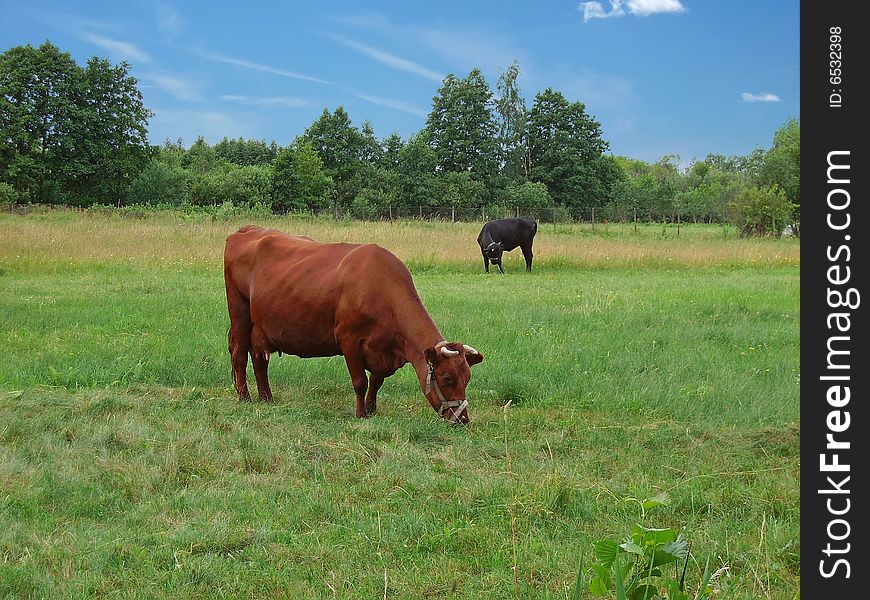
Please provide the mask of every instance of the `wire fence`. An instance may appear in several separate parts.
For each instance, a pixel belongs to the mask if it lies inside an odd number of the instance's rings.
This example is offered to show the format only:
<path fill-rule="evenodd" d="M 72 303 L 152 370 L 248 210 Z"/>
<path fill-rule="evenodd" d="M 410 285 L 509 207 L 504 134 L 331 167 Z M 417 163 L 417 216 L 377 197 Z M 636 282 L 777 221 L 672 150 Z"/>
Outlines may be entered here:
<path fill-rule="evenodd" d="M 413 220 L 451 222 L 485 222 L 490 220 L 517 217 L 531 217 L 541 223 L 554 224 L 565 224 L 576 223 L 589 225 L 612 223 L 671 223 L 675 224 L 696 223 L 723 224 L 728 222 L 726 215 L 709 213 L 701 214 L 676 211 L 661 211 L 612 205 L 600 207 L 583 208 L 553 207 L 524 208 L 520 207 L 469 207 L 439 206 L 333 207 L 310 211 L 312 216 L 330 216 L 336 219 L 388 221 L 401 220 Z"/>
<path fill-rule="evenodd" d="M 299 211 L 276 211 L 267 207 L 249 208 L 242 206 L 231 207 L 231 214 L 226 214 L 226 205 L 210 206 L 161 206 L 131 205 L 79 207 L 59 205 L 8 204 L 3 207 L 6 211 L 21 214 L 43 210 L 116 211 L 138 215 L 155 210 L 165 209 L 207 213 L 220 217 L 224 217 L 256 210 L 280 215 L 367 221 L 394 221 L 415 220 L 453 223 L 462 222 L 472 222 L 481 223 L 496 219 L 516 217 L 532 217 L 542 224 L 582 224 L 594 230 L 598 227 L 605 227 L 609 224 L 621 224 L 625 228 L 637 230 L 639 225 L 658 224 L 676 226 L 677 232 L 681 226 L 692 223 L 700 223 L 727 226 L 729 222 L 727 215 L 710 212 L 684 212 L 676 210 L 666 211 L 613 204 L 607 206 L 586 208 L 555 207 L 537 207 L 533 208 L 484 206 L 480 207 L 433 206 L 389 206 L 379 207 L 369 206 L 329 207 L 317 210 Z M 772 230 L 790 236 L 789 223 L 774 223 Z"/>

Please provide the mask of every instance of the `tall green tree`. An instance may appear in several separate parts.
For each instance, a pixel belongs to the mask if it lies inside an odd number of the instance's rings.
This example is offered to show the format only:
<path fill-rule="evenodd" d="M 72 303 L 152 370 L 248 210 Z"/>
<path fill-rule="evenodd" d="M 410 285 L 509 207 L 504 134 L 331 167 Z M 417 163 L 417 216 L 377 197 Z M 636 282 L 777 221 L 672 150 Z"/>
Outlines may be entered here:
<path fill-rule="evenodd" d="M 406 145 L 399 150 L 397 170 L 399 174 L 400 186 L 400 203 L 406 206 L 436 206 L 440 202 L 436 189 L 436 173 L 438 165 L 436 153 L 430 144 L 425 129 L 418 134 L 411 136 Z"/>
<path fill-rule="evenodd" d="M 268 165 L 274 160 L 278 152 L 277 144 L 273 141 L 269 144 L 262 140 L 248 140 L 241 137 L 237 139 L 230 139 L 225 137 L 215 145 L 214 150 L 217 158 L 240 166 L 261 165 Z"/>
<path fill-rule="evenodd" d="M 73 153 L 74 147 L 69 134 L 75 120 L 86 108 L 86 96 L 81 88 L 82 70 L 70 56 L 48 41 L 37 48 L 27 45 L 12 48 L 0 55 L 0 179 L 12 185 L 22 200 L 49 203 L 58 184 L 55 174 L 63 168 L 63 157 Z"/>
<path fill-rule="evenodd" d="M 495 176 L 498 165 L 497 123 L 492 111 L 493 95 L 480 70 L 474 68 L 465 79 L 459 79 L 451 74 L 446 77 L 433 100 L 433 107 L 427 119 L 426 129 L 427 137 L 435 152 L 440 173 L 469 172 L 475 180 L 487 183 Z"/>
<path fill-rule="evenodd" d="M 80 162 L 74 172 L 66 171 L 64 179 L 70 181 L 70 192 L 83 202 L 110 203 L 119 202 L 124 196 L 130 184 L 148 163 L 153 153 L 147 142 L 147 121 L 154 113 L 144 106 L 137 79 L 129 75 L 130 66 L 126 61 L 114 66 L 107 60 L 94 57 L 89 60 L 83 74 L 85 107 L 77 106 L 77 115 L 70 133 L 74 138 L 74 145 L 65 147 L 69 151 L 65 158 L 70 161 L 78 157 Z"/>
<path fill-rule="evenodd" d="M 324 169 L 323 163 L 317 151 L 305 139 L 297 139 L 295 143 L 280 151 L 273 164 L 272 185 L 275 208 L 294 211 L 323 209 L 327 206 L 331 197 L 333 182 Z"/>
<path fill-rule="evenodd" d="M 502 173 L 510 180 L 516 182 L 529 176 L 529 168 L 527 134 L 528 113 L 525 101 L 520 91 L 517 81 L 520 73 L 519 64 L 515 61 L 501 75 L 496 85 L 497 95 L 494 102 L 498 118 L 498 140 Z"/>
<path fill-rule="evenodd" d="M 150 151 L 147 142 L 147 120 L 153 113 L 144 107 L 137 80 L 129 75 L 130 67 L 127 63 L 113 65 L 105 59 L 91 58 L 82 69 L 69 56 L 47 41 L 38 48 L 23 46 L 13 48 L 0 55 L 0 178 L 14 185 L 21 198 L 33 201 L 84 203 L 120 201 L 130 184 L 150 159 Z"/>
<path fill-rule="evenodd" d="M 772 147 L 764 156 L 757 178 L 759 184 L 763 186 L 776 186 L 783 191 L 788 201 L 795 207 L 793 220 L 791 224 L 794 232 L 799 234 L 800 210 L 800 126 L 798 120 L 791 119 L 782 126 L 775 133 Z"/>
<path fill-rule="evenodd" d="M 608 148 L 608 143 L 603 139 L 600 124 L 586 112 L 584 103 L 570 102 L 559 92 L 548 88 L 536 96 L 529 114 L 529 144 L 530 180 L 544 183 L 556 203 L 562 206 L 585 209 L 606 204 L 611 199 L 613 184 L 619 176 L 614 164 L 602 155 Z"/>
<path fill-rule="evenodd" d="M 372 145 L 374 136 L 369 126 L 365 134 L 353 125 L 349 116 L 343 107 L 339 106 L 332 114 L 326 108 L 319 118 L 304 132 L 303 137 L 318 153 L 321 158 L 326 174 L 333 180 L 335 188 L 335 200 L 339 206 L 346 207 L 350 205 L 357 191 L 352 183 L 357 172 L 371 160 L 373 152 Z"/>

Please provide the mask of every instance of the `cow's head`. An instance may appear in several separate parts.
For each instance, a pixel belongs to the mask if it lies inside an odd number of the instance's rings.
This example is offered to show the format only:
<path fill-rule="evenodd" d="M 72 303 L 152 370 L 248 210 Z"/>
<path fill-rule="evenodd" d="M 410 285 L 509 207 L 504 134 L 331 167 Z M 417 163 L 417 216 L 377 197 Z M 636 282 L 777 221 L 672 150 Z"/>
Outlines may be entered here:
<path fill-rule="evenodd" d="M 444 418 L 453 423 L 467 424 L 469 420 L 467 408 L 466 388 L 471 376 L 470 367 L 481 362 L 485 356 L 470 346 L 455 342 L 451 343 L 441 342 L 425 350 L 425 357 L 428 364 L 428 372 L 425 391 L 427 399 L 435 410 Z"/>
<path fill-rule="evenodd" d="M 492 242 L 484 248 L 484 253 L 489 260 L 490 260 L 491 264 L 500 264 L 504 250 L 502 242 Z"/>

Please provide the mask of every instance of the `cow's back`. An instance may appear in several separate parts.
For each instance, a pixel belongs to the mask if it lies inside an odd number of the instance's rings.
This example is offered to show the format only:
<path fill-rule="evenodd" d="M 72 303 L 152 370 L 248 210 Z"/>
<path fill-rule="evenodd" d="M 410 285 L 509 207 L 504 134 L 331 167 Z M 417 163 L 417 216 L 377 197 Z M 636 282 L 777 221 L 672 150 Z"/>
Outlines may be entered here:
<path fill-rule="evenodd" d="M 256 228 L 243 228 L 228 237 L 225 252 L 225 275 L 228 288 L 234 286 L 248 303 L 252 322 L 262 330 L 276 350 L 301 356 L 325 356 L 341 354 L 339 336 L 351 324 L 358 328 L 376 325 L 377 321 L 389 320 L 394 312 L 393 301 L 416 294 L 407 269 L 395 256 L 378 246 L 341 243 L 320 243 L 305 237 L 290 236 L 279 231 Z"/>
<path fill-rule="evenodd" d="M 500 219 L 487 222 L 483 227 L 478 237 L 478 243 L 482 246 L 491 242 L 501 242 L 506 251 L 512 250 L 519 246 L 531 243 L 537 231 L 537 223 L 534 219 L 526 217 L 517 217 L 515 218 Z"/>

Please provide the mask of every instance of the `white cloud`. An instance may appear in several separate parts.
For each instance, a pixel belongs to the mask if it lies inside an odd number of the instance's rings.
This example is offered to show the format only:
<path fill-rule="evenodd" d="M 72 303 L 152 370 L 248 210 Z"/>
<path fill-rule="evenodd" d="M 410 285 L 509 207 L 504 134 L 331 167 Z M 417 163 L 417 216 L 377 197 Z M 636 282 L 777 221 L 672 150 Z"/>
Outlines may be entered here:
<path fill-rule="evenodd" d="M 354 94 L 359 98 L 374 104 L 390 108 L 422 117 L 427 116 L 427 112 L 420 108 L 411 104 L 402 101 L 378 96 L 374 96 L 358 93 Z"/>
<path fill-rule="evenodd" d="M 247 105 L 264 106 L 272 106 L 282 108 L 303 108 L 311 106 L 310 102 L 303 98 L 286 96 L 257 98 L 241 95 L 225 95 L 220 97 L 221 101 L 236 102 Z"/>
<path fill-rule="evenodd" d="M 746 92 L 741 94 L 743 102 L 780 102 L 781 100 L 777 95 L 770 93 L 766 93 L 754 94 Z"/>
<path fill-rule="evenodd" d="M 330 82 L 319 78 L 287 70 L 242 59 L 235 58 L 215 53 L 199 51 L 193 51 L 197 54 L 207 59 L 237 66 L 244 68 L 273 74 L 289 78 L 302 80 L 326 84 L 331 84 Z"/>
<path fill-rule="evenodd" d="M 112 39 L 86 32 L 83 32 L 81 37 L 85 40 L 108 51 L 114 57 L 137 62 L 148 63 L 152 60 L 151 56 L 146 52 L 127 42 Z"/>
<path fill-rule="evenodd" d="M 160 2 L 157 7 L 157 23 L 158 29 L 173 36 L 180 35 L 183 31 L 184 27 L 183 22 L 178 12 L 172 5 Z"/>
<path fill-rule="evenodd" d="M 396 69 L 408 72 L 440 83 L 445 77 L 441 74 L 409 60 L 353 40 L 334 34 L 326 34 L 331 38 L 386 65 Z"/>
<path fill-rule="evenodd" d="M 594 18 L 603 18 L 618 17 L 630 14 L 637 16 L 647 16 L 659 13 L 675 13 L 684 12 L 685 8 L 679 0 L 610 0 L 610 12 L 606 11 L 601 2 L 595 1 L 583 2 L 578 6 L 578 10 L 582 10 L 584 15 L 584 22 Z"/>
<path fill-rule="evenodd" d="M 458 71 L 479 67 L 486 73 L 493 75 L 506 68 L 515 58 L 522 65 L 524 74 L 528 74 L 532 62 L 523 48 L 515 44 L 513 40 L 499 33 L 493 33 L 485 27 L 476 27 L 470 24 L 465 24 L 460 28 L 440 29 L 411 25 L 397 24 L 380 15 L 371 13 L 363 16 L 344 16 L 336 20 L 342 24 L 358 28 L 372 30 L 382 35 L 387 35 L 411 48 L 423 47 L 431 53 L 448 61 Z M 464 76 L 464 73 L 456 72 L 457 75 Z"/>
<path fill-rule="evenodd" d="M 200 100 L 202 97 L 197 85 L 188 79 L 181 78 L 164 72 L 152 72 L 154 71 L 141 74 L 140 79 L 144 85 L 158 88 L 163 90 L 177 99 L 184 101 L 193 102 Z"/>

